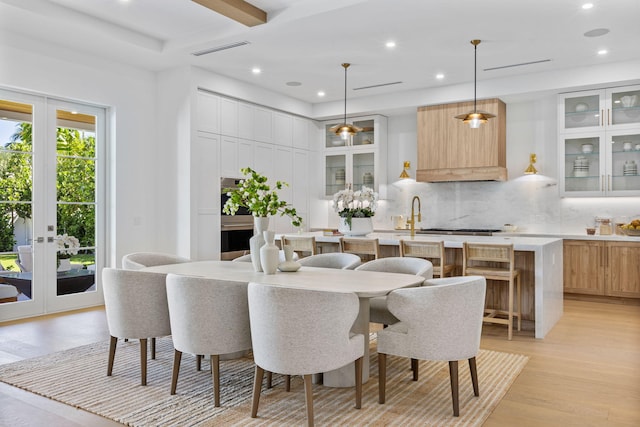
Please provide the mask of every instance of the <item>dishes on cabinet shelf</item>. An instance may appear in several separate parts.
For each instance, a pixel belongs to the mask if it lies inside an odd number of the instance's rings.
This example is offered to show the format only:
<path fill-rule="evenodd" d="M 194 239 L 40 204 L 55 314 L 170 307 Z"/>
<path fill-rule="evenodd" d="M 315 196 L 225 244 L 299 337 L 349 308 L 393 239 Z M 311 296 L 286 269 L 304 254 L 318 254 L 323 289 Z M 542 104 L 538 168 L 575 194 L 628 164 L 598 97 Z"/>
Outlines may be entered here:
<path fill-rule="evenodd" d="M 587 104 L 583 102 L 580 102 L 576 104 L 575 108 L 575 112 L 579 112 L 578 113 L 587 111 L 589 107 L 588 104 Z"/>
<path fill-rule="evenodd" d="M 624 108 L 634 107 L 637 104 L 638 95 L 626 95 L 619 98 Z"/>
<path fill-rule="evenodd" d="M 623 170 L 623 176 L 633 176 L 637 175 L 637 165 L 635 161 L 633 160 L 629 160 L 624 163 Z"/>
<path fill-rule="evenodd" d="M 594 152 L 593 151 L 593 144 L 588 143 L 586 144 L 582 144 L 581 148 L 582 152 L 586 154 Z"/>
<path fill-rule="evenodd" d="M 583 156 L 578 156 L 574 161 L 573 171 L 574 177 L 587 177 L 589 174 L 589 160 Z"/>
<path fill-rule="evenodd" d="M 623 145 L 623 151 L 630 151 L 632 150 L 632 146 L 631 142 L 624 142 Z"/>
<path fill-rule="evenodd" d="M 345 183 L 345 170 L 343 169 L 338 169 L 335 174 L 335 184 L 338 185 L 344 185 Z"/>

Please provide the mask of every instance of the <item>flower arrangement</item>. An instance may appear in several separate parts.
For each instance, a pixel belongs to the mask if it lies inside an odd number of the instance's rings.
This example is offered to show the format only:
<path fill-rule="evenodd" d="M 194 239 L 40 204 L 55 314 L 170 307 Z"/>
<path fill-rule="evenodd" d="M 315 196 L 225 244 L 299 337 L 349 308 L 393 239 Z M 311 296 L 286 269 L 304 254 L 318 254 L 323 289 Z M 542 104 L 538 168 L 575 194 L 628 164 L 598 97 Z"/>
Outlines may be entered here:
<path fill-rule="evenodd" d="M 299 227 L 302 222 L 302 218 L 297 215 L 296 209 L 292 207 L 284 200 L 280 200 L 277 191 L 288 185 L 285 181 L 276 181 L 274 190 L 267 183 L 267 178 L 250 168 L 241 168 L 241 173 L 248 177 L 239 181 L 238 187 L 223 189 L 229 197 L 223 207 L 223 212 L 227 214 L 234 215 L 240 207 L 245 207 L 252 213 L 254 217 L 264 217 L 278 215 L 282 216 L 286 215 L 290 217 L 292 223 L 295 227 Z"/>
<path fill-rule="evenodd" d="M 346 218 L 346 222 L 351 228 L 351 222 L 352 218 L 359 218 L 374 217 L 377 206 L 378 198 L 378 193 L 369 187 L 363 186 L 361 190 L 355 192 L 351 189 L 347 189 L 337 192 L 333 197 L 334 211 L 341 217 Z"/>
<path fill-rule="evenodd" d="M 57 248 L 58 253 L 57 254 L 58 259 L 68 259 L 73 255 L 77 254 L 80 246 L 79 240 L 75 236 L 70 236 L 66 234 L 56 236 Z"/>

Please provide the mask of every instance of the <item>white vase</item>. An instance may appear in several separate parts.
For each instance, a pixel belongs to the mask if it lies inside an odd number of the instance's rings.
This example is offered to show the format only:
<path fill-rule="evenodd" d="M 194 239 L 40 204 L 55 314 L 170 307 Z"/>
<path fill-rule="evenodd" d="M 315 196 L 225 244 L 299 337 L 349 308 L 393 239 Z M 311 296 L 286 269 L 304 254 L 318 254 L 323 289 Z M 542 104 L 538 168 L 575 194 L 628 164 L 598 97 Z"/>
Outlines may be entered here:
<path fill-rule="evenodd" d="M 264 244 L 265 242 L 263 233 L 268 229 L 269 225 L 269 217 L 254 217 L 254 234 L 249 240 L 251 259 L 254 271 L 259 272 L 263 271 L 261 264 L 260 257 L 260 249 Z"/>
<path fill-rule="evenodd" d="M 57 271 L 60 272 L 67 271 L 71 270 L 71 266 L 70 259 L 66 258 L 64 258 L 58 260 L 58 266 Z"/>
<path fill-rule="evenodd" d="M 340 217 L 339 225 L 338 230 L 341 234 L 349 236 L 362 236 L 373 232 L 373 226 L 371 217 L 361 218 L 351 218 L 351 227 L 347 222 L 347 218 Z"/>
<path fill-rule="evenodd" d="M 264 231 L 264 237 L 265 243 L 260 249 L 260 260 L 262 268 L 265 274 L 275 274 L 277 270 L 279 262 L 279 248 L 276 246 L 274 241 L 275 233 L 274 231 Z"/>
<path fill-rule="evenodd" d="M 283 245 L 283 249 L 285 257 L 285 261 L 280 263 L 278 267 L 279 270 L 285 272 L 294 272 L 301 268 L 301 264 L 293 259 L 294 251 L 292 245 Z"/>

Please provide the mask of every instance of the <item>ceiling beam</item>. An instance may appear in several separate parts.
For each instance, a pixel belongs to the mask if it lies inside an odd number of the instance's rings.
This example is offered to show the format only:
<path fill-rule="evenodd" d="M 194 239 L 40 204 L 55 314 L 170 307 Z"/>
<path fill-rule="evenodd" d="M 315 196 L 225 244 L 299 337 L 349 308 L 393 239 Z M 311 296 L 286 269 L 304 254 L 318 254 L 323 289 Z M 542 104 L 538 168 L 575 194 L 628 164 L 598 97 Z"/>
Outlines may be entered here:
<path fill-rule="evenodd" d="M 267 13 L 264 11 L 243 0 L 191 0 L 203 6 L 238 22 L 250 27 L 266 23 L 267 21 Z"/>

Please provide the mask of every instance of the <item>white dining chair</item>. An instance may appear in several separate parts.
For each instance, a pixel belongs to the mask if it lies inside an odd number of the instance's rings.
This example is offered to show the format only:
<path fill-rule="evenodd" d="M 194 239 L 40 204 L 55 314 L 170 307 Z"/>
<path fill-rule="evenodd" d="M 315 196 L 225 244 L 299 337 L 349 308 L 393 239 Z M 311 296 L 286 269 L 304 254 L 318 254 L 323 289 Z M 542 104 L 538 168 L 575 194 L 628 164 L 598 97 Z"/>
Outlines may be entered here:
<path fill-rule="evenodd" d="M 247 283 L 169 274 L 166 279 L 167 295 L 172 336 L 175 352 L 170 394 L 176 394 L 182 352 L 198 355 L 209 355 L 214 395 L 214 406 L 220 407 L 220 356 L 251 349 L 251 335 L 247 297 Z"/>
<path fill-rule="evenodd" d="M 9 284 L 0 283 L 0 303 L 17 302 L 19 293 L 18 289 L 14 286 Z"/>
<path fill-rule="evenodd" d="M 260 396 L 264 371 L 290 375 L 302 375 L 304 379 L 305 396 L 307 409 L 307 424 L 312 427 L 314 418 L 313 411 L 312 375 L 337 369 L 355 361 L 356 395 L 356 408 L 361 408 L 362 388 L 362 359 L 364 352 L 364 336 L 360 334 L 352 334 L 351 329 L 359 311 L 359 298 L 353 293 L 341 293 L 283 287 L 251 282 L 248 286 L 248 296 L 254 360 L 256 365 L 251 418 L 257 417 Z"/>
<path fill-rule="evenodd" d="M 397 289 L 389 294 L 387 300 L 388 308 L 400 321 L 378 332 L 377 346 L 379 371 L 379 404 L 386 403 L 386 365 L 387 355 L 411 358 L 414 382 L 419 379 L 419 360 L 448 361 L 449 367 L 454 416 L 459 416 L 458 360 L 468 360 L 475 397 L 479 396 L 476 357 L 479 350 L 486 289 L 486 279 L 481 276 L 465 276 L 458 277 L 426 280 L 427 286 L 413 288 Z"/>
<path fill-rule="evenodd" d="M 33 268 L 33 260 L 32 245 L 19 245 L 17 248 L 18 254 L 18 258 L 16 262 L 21 272 L 31 272 Z"/>
<path fill-rule="evenodd" d="M 155 252 L 138 252 L 132 253 L 123 256 L 122 261 L 122 268 L 130 270 L 138 270 L 146 267 L 150 267 L 160 265 L 178 264 L 179 263 L 191 262 L 190 259 L 171 254 Z"/>
<path fill-rule="evenodd" d="M 166 282 L 166 274 L 109 268 L 103 268 L 102 273 L 102 279 L 107 322 L 110 335 L 110 343 L 107 376 L 111 376 L 113 368 L 118 338 L 131 339 L 139 339 L 140 343 L 141 367 L 141 384 L 146 386 L 147 378 L 147 340 L 151 337 L 151 357 L 155 360 L 155 338 L 170 335 L 171 331 L 167 299 Z"/>
<path fill-rule="evenodd" d="M 430 280 L 433 276 L 433 266 L 431 262 L 425 259 L 420 258 L 398 257 L 387 257 L 370 261 L 361 265 L 355 269 L 358 271 L 372 271 L 398 273 L 411 274 L 420 276 Z M 387 296 L 375 297 L 370 299 L 370 322 L 388 325 L 395 323 L 399 320 L 390 313 L 387 307 Z"/>
<path fill-rule="evenodd" d="M 358 255 L 347 253 L 336 252 L 332 253 L 328 253 L 312 255 L 307 257 L 302 258 L 297 262 L 303 266 L 327 268 L 346 269 L 354 269 L 361 264 L 361 259 Z"/>

